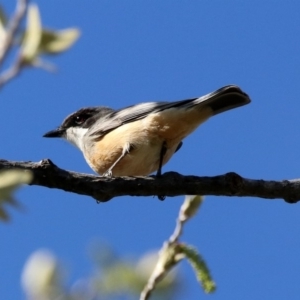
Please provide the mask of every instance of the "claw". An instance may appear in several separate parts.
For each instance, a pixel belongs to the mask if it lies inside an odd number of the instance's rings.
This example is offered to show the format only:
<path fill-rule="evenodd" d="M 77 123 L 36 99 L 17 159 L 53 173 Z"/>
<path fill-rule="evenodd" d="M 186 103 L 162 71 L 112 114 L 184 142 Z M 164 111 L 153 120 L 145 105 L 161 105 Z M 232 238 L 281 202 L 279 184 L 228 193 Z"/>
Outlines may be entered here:
<path fill-rule="evenodd" d="M 112 176 L 112 170 L 110 170 L 106 171 L 106 172 L 102 174 L 102 177 L 106 177 L 111 178 Z"/>

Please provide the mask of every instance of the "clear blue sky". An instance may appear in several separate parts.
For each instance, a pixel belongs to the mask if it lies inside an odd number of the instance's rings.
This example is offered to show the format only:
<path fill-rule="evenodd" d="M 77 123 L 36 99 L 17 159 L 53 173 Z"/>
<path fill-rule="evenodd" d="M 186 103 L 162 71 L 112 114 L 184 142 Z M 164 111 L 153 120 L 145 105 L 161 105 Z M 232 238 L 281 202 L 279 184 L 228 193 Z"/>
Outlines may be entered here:
<path fill-rule="evenodd" d="M 77 25 L 82 31 L 82 37 L 71 51 L 53 60 L 60 67 L 56 76 L 39 70 L 28 70 L 1 91 L 1 137 L 0 156 L 5 159 L 38 161 L 47 157 L 64 169 L 92 173 L 78 150 L 63 141 L 42 138 L 43 133 L 59 125 L 66 115 L 84 106 L 104 105 L 119 108 L 143 101 L 160 100 L 176 100 L 200 96 L 228 84 L 237 84 L 251 96 L 252 104 L 220 115 L 210 120 L 184 141 L 183 146 L 163 170 L 176 171 L 188 175 L 216 175 L 234 171 L 248 178 L 281 180 L 298 178 L 300 171 L 299 113 L 300 109 L 299 89 L 300 75 L 300 3 L 296 1 L 157 1 L 78 1 L 38 1 L 44 25 L 58 29 Z M 163 203 L 152 197 L 122 197 L 98 206 L 91 198 L 40 187 L 26 187 L 16 195 L 26 208 L 25 212 L 11 211 L 13 221 L 8 225 L 0 224 L 1 247 L 0 293 L 3 299 L 23 299 L 19 282 L 21 270 L 26 259 L 34 250 L 44 247 L 51 249 L 69 267 L 72 281 L 90 273 L 91 265 L 87 257 L 87 249 L 90 242 L 96 239 L 108 241 L 120 254 L 138 256 L 151 249 L 158 248 L 171 232 L 183 197 L 168 198 Z M 184 232 L 184 239 L 198 247 L 208 263 L 219 288 L 213 296 L 204 296 L 187 264 L 182 269 L 186 285 L 181 299 L 196 299 L 207 297 L 211 299 L 299 299 L 300 289 L 300 227 L 299 222 L 300 204 L 290 205 L 280 200 L 267 200 L 251 198 L 207 197 L 199 215 L 189 223 Z M 4 6 L 12 12 L 14 1 L 4 0 Z"/>

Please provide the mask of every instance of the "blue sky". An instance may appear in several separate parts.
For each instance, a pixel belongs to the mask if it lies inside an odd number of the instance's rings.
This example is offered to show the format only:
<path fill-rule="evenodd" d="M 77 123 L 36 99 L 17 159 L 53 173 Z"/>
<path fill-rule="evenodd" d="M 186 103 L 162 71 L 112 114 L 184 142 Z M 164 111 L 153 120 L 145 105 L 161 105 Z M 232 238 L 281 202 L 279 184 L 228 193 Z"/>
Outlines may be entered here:
<path fill-rule="evenodd" d="M 245 177 L 259 179 L 293 179 L 299 177 L 299 143 L 300 19 L 300 3 L 296 1 L 157 1 L 77 1 L 38 1 L 44 25 L 57 29 L 75 26 L 82 30 L 82 38 L 68 53 L 53 58 L 60 71 L 54 75 L 38 70 L 28 70 L 1 91 L 1 139 L 0 156 L 5 159 L 38 161 L 48 157 L 60 167 L 74 171 L 92 173 L 79 151 L 64 141 L 44 139 L 43 134 L 59 125 L 65 116 L 81 107 L 103 105 L 119 108 L 140 102 L 158 100 L 177 100 L 200 96 L 228 84 L 237 84 L 251 96 L 252 104 L 217 116 L 211 119 L 185 140 L 182 148 L 165 167 L 163 171 L 174 171 L 188 175 L 211 176 L 233 171 Z M 71 282 L 90 273 L 91 266 L 87 256 L 88 245 L 95 239 L 104 240 L 113 246 L 120 254 L 138 256 L 161 245 L 171 232 L 183 197 L 167 198 L 163 203 L 152 197 L 122 197 L 97 206 L 91 198 L 40 187 L 26 187 L 16 195 L 26 208 L 24 212 L 12 211 L 12 223 L 0 225 L 1 247 L 0 293 L 3 299 L 23 299 L 20 284 L 20 275 L 24 262 L 33 251 L 42 247 L 51 249 L 70 268 Z M 207 197 L 200 213 L 185 228 L 183 239 L 199 248 L 205 258 L 218 285 L 218 291 L 213 296 L 204 296 L 187 264 L 182 267 L 185 282 L 183 299 L 197 299 L 207 297 L 211 299 L 298 299 L 300 292 L 300 245 L 299 204 L 289 205 L 280 200 L 267 200 L 252 198 Z M 14 8 L 13 1 L 3 0 L 2 4 L 11 12 Z"/>

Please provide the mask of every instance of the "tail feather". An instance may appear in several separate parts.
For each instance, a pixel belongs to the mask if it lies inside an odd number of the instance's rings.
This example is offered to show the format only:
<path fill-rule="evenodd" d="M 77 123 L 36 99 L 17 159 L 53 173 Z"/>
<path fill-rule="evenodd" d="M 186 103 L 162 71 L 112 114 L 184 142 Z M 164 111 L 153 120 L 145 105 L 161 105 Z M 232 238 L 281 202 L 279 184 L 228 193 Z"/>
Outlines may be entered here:
<path fill-rule="evenodd" d="M 234 85 L 228 85 L 202 97 L 195 99 L 193 102 L 194 105 L 197 105 L 201 103 L 205 106 L 207 106 L 211 108 L 213 112 L 213 115 L 215 115 L 226 111 L 235 108 L 245 105 L 251 102 L 249 96 L 245 93 L 238 87 Z"/>

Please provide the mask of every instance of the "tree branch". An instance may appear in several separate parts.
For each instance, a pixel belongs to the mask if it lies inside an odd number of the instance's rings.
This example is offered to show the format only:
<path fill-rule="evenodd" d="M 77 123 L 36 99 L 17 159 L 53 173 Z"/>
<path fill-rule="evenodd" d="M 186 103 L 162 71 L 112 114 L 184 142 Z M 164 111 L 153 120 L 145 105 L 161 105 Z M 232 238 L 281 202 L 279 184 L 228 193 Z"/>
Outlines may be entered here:
<path fill-rule="evenodd" d="M 11 19 L 10 19 L 5 32 L 5 37 L 3 41 L 2 45 L 0 45 L 0 68 L 1 68 L 7 56 L 12 48 L 14 39 L 20 26 L 22 20 L 25 15 L 27 8 L 28 4 L 28 0 L 18 0 L 16 10 L 14 14 Z M 22 57 L 20 52 L 14 61 L 8 69 L 0 74 L 0 88 L 4 86 L 7 83 L 18 75 L 21 71 L 24 64 Z"/>
<path fill-rule="evenodd" d="M 16 59 L 10 67 L 0 75 L 0 89 L 11 80 L 18 76 L 22 70 L 23 66 L 24 66 L 22 58 L 20 54 L 19 54 Z"/>
<path fill-rule="evenodd" d="M 17 32 L 21 22 L 26 12 L 26 11 L 28 4 L 28 0 L 18 0 L 18 1 L 15 13 L 11 19 L 10 20 L 7 27 L 5 39 L 3 42 L 3 45 L 1 45 L 0 52 L 0 67 L 1 67 L 12 46 L 13 42 L 13 40 Z"/>
<path fill-rule="evenodd" d="M 158 283 L 162 281 L 164 277 L 168 274 L 175 265 L 181 261 L 184 257 L 180 250 L 181 246 L 179 240 L 183 232 L 183 228 L 185 223 L 196 214 L 203 200 L 203 196 L 186 196 L 184 201 L 180 209 L 176 224 L 174 231 L 167 241 L 164 242 L 162 247 L 159 253 L 159 257 L 155 266 L 145 286 L 140 295 L 140 300 L 148 300 L 155 289 Z"/>
<path fill-rule="evenodd" d="M 0 160 L 0 171 L 17 168 L 26 171 L 31 171 L 33 175 L 33 180 L 31 185 L 35 185 L 58 189 L 79 194 L 91 196 L 97 200 L 103 202 L 108 201 L 115 197 L 128 195 L 133 196 L 144 196 L 163 195 L 171 197 L 181 195 L 208 195 L 225 196 L 256 197 L 268 199 L 283 199 L 289 203 L 295 203 L 300 201 L 300 179 L 293 180 L 271 181 L 246 179 L 233 172 L 218 176 L 210 177 L 184 176 L 175 172 L 170 172 L 163 174 L 159 179 L 154 176 L 144 177 L 123 177 L 109 178 L 72 172 L 61 169 L 54 165 L 50 160 L 46 159 L 39 162 L 17 162 L 5 160 Z"/>

